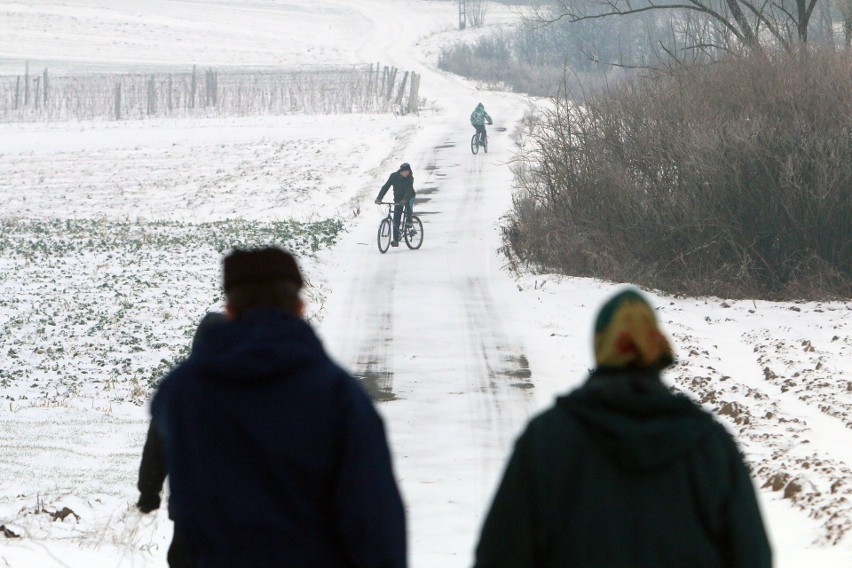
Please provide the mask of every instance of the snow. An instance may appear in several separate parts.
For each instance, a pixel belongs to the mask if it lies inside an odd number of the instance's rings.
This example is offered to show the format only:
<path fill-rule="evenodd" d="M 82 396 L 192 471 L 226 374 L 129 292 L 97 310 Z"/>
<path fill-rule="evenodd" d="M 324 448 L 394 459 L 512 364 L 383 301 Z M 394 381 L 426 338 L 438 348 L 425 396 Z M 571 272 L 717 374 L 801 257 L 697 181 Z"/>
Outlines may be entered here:
<path fill-rule="evenodd" d="M 409 518 L 411 565 L 418 568 L 470 565 L 480 523 L 516 436 L 529 418 L 581 381 L 592 364 L 591 329 L 599 305 L 620 283 L 510 271 L 500 249 L 500 217 L 511 207 L 511 163 L 519 122 L 531 101 L 509 93 L 491 92 L 432 68 L 440 44 L 459 40 L 456 3 L 407 0 L 153 1 L 37 0 L 2 4 L 0 15 L 0 73 L 15 74 L 48 66 L 52 73 L 208 66 L 284 66 L 351 65 L 379 61 L 422 73 L 420 115 L 339 115 L 0 124 L 0 395 L 0 523 L 22 538 L 0 537 L 0 559 L 6 566 L 163 566 L 172 528 L 164 510 L 145 516 L 135 511 L 137 469 L 147 425 L 147 401 L 153 381 L 186 353 L 193 328 L 205 311 L 220 308 L 219 263 L 229 245 L 274 242 L 294 249 L 309 280 L 309 315 L 331 355 L 378 393 Z M 665 379 L 718 413 L 737 438 L 759 486 L 783 478 L 784 488 L 762 487 L 759 494 L 779 568 L 852 566 L 852 368 L 849 302 L 770 303 L 716 298 L 684 298 L 648 291 L 680 357 Z M 380 185 L 402 160 L 412 163 L 425 235 L 423 249 L 377 252 L 374 233 L 382 214 L 372 203 Z M 481 100 L 495 119 L 489 154 L 470 155 L 468 113 Z M 514 10 L 491 3 L 487 23 L 502 24 L 517 16 Z"/>

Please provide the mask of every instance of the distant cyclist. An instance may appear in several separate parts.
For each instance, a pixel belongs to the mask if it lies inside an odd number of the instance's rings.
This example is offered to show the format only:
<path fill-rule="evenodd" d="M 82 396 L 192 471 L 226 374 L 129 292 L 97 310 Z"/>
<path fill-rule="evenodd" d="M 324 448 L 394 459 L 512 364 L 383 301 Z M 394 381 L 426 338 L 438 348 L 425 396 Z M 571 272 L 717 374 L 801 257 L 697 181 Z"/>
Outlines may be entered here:
<path fill-rule="evenodd" d="M 470 121 L 479 135 L 481 144 L 487 144 L 487 135 L 485 127 L 485 124 L 492 125 L 492 119 L 485 109 L 483 104 L 480 101 L 470 116 Z"/>
<path fill-rule="evenodd" d="M 395 247 L 399 246 L 399 235 L 400 237 L 399 225 L 404 209 L 406 213 L 406 223 L 410 222 L 413 209 L 414 199 L 416 194 L 413 185 L 414 180 L 410 164 L 406 162 L 401 164 L 398 170 L 390 175 L 387 181 L 381 188 L 375 202 L 380 203 L 390 187 L 393 187 L 394 206 L 393 227 L 393 238 L 391 242 L 391 246 Z"/>

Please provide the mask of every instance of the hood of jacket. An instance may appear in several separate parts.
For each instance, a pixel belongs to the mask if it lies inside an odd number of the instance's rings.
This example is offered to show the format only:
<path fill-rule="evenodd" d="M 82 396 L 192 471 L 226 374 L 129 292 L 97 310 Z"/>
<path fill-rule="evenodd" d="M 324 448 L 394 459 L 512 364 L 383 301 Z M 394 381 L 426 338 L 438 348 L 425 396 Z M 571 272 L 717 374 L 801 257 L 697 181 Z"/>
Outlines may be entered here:
<path fill-rule="evenodd" d="M 650 471 L 664 466 L 686 453 L 713 430 L 715 422 L 711 415 L 684 396 L 671 393 L 660 380 L 658 372 L 650 370 L 623 370 L 595 371 L 584 386 L 558 399 L 557 405 L 577 419 L 597 446 L 620 468 L 635 471 Z"/>
<path fill-rule="evenodd" d="M 199 371 L 199 375 L 211 381 L 248 383 L 254 383 L 277 379 L 286 374 L 294 373 L 325 361 L 324 350 L 319 340 L 309 325 L 302 319 L 287 311 L 273 308 L 257 308 L 246 312 L 238 320 L 221 323 L 207 333 L 202 343 L 195 348 L 187 361 L 188 366 Z"/>

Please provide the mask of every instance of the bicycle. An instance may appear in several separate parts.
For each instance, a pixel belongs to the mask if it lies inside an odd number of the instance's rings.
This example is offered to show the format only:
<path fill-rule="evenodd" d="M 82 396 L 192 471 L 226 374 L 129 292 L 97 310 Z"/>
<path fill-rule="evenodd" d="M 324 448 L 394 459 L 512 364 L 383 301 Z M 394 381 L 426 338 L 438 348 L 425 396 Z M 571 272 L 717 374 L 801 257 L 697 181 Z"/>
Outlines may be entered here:
<path fill-rule="evenodd" d="M 487 143 L 487 135 L 484 131 L 482 132 L 475 132 L 471 139 L 471 151 L 475 156 L 478 152 L 481 146 L 486 154 L 488 152 Z"/>
<path fill-rule="evenodd" d="M 419 249 L 423 241 L 423 226 L 421 220 L 415 215 L 411 215 L 409 219 L 405 219 L 405 214 L 403 214 L 402 225 L 400 231 L 408 248 L 414 250 Z M 385 216 L 381 221 L 378 230 L 377 239 L 378 249 L 382 254 L 386 253 L 390 246 L 393 235 L 393 209 L 395 205 L 401 205 L 401 203 L 389 202 L 381 202 L 377 205 L 383 206 L 387 206 L 387 212 Z"/>

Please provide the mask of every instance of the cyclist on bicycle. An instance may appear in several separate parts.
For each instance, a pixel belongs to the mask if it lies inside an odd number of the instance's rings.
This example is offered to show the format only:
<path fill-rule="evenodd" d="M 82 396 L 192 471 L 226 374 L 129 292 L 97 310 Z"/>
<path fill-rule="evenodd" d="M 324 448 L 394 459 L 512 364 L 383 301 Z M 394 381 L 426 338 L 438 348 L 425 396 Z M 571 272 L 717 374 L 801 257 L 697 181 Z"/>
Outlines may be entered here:
<path fill-rule="evenodd" d="M 394 206 L 393 227 L 393 238 L 391 242 L 391 246 L 395 247 L 399 246 L 399 238 L 400 234 L 399 225 L 404 209 L 406 213 L 406 224 L 410 223 L 410 219 L 412 214 L 415 195 L 416 195 L 413 185 L 414 180 L 410 164 L 406 162 L 401 164 L 398 170 L 390 175 L 387 181 L 381 188 L 375 202 L 380 203 L 390 187 L 393 187 Z"/>
<path fill-rule="evenodd" d="M 486 144 L 487 136 L 485 126 L 486 122 L 489 125 L 493 124 L 492 119 L 485 109 L 483 104 L 480 101 L 470 116 L 470 123 L 476 130 L 480 137 L 480 144 Z"/>

